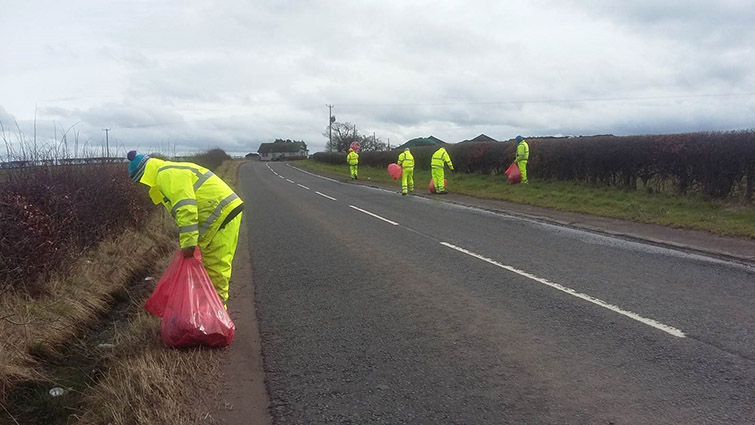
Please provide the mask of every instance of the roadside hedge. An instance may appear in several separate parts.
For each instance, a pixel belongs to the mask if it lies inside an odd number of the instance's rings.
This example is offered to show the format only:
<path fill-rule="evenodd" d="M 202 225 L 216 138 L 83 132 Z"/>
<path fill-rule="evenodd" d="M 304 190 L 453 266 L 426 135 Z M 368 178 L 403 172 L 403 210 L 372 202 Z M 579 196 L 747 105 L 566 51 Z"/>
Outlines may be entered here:
<path fill-rule="evenodd" d="M 81 255 L 84 250 L 106 236 L 118 233 L 130 226 L 139 226 L 146 222 L 151 206 L 145 190 L 129 180 L 125 163 L 93 165 L 38 167 L 5 171 L 0 186 L 0 290 L 9 287 L 28 291 L 33 294 L 43 291 L 42 278 L 49 273 L 66 269 L 71 259 Z"/>
<path fill-rule="evenodd" d="M 566 138 L 537 138 L 527 139 L 530 149 L 528 171 L 531 179 L 573 180 L 633 190 L 640 188 L 661 191 L 672 191 L 679 194 L 697 193 L 710 198 L 739 198 L 751 203 L 755 178 L 755 129 L 744 131 L 691 133 L 663 135 L 616 136 L 609 135 Z M 466 142 L 446 146 L 456 168 L 463 173 L 502 174 L 515 158 L 516 142 Z M 360 154 L 360 164 L 382 168 L 395 161 L 400 151 L 370 152 Z M 417 168 L 429 169 L 430 157 L 437 147 L 412 148 Z M 316 153 L 313 158 L 317 161 L 340 165 L 346 164 L 345 153 Z"/>

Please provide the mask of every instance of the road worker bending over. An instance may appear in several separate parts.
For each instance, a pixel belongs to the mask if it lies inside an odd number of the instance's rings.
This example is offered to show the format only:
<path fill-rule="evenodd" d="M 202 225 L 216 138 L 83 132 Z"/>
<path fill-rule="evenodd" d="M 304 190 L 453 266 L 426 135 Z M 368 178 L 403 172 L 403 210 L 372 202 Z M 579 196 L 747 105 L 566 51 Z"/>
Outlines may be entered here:
<path fill-rule="evenodd" d="M 455 171 L 449 155 L 444 147 L 440 147 L 433 155 L 431 161 L 431 171 L 435 189 L 435 193 L 440 194 L 446 194 L 444 176 L 444 166 L 447 164 L 450 170 Z"/>
<path fill-rule="evenodd" d="M 179 241 L 184 257 L 191 257 L 196 247 L 201 248 L 202 262 L 217 292 L 224 303 L 228 298 L 228 290 L 232 264 L 237 244 L 243 207 L 243 202 L 224 181 L 207 169 L 196 164 L 185 162 L 169 162 L 131 151 L 127 156 L 129 160 L 129 176 L 136 182 L 141 182 L 149 187 L 149 195 L 154 204 L 162 203 L 174 218 L 179 230 Z"/>
<path fill-rule="evenodd" d="M 520 135 L 516 136 L 516 140 L 518 143 L 517 148 L 517 152 L 515 162 L 516 162 L 522 176 L 521 184 L 528 184 L 527 173 L 527 164 L 529 156 L 529 148 L 528 144 L 524 138 Z"/>
<path fill-rule="evenodd" d="M 399 154 L 397 164 L 402 167 L 402 173 L 401 177 L 402 185 L 402 195 L 407 195 L 408 191 L 414 192 L 414 181 L 413 177 L 414 171 L 414 158 L 411 153 L 409 148 L 405 148 L 403 153 Z"/>
<path fill-rule="evenodd" d="M 355 152 L 353 148 L 350 148 L 347 157 L 347 163 L 349 164 L 350 172 L 350 176 L 352 180 L 358 180 L 358 169 L 359 155 Z"/>

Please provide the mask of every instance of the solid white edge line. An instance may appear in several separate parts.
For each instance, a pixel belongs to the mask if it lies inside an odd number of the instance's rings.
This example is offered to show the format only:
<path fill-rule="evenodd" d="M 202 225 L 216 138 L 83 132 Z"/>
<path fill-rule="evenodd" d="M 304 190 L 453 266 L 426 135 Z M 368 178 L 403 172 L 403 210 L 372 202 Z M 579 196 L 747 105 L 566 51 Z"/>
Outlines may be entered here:
<path fill-rule="evenodd" d="M 318 191 L 315 191 L 315 193 L 319 195 L 324 197 L 333 201 L 337 201 L 335 200 L 337 199 L 330 196 L 324 194 Z"/>
<path fill-rule="evenodd" d="M 288 181 L 290 183 L 294 184 L 295 182 L 293 180 L 287 179 L 285 180 Z"/>
<path fill-rule="evenodd" d="M 643 317 L 635 313 L 621 308 L 589 295 L 577 291 L 546 279 L 538 277 L 527 272 L 500 263 L 496 261 L 446 242 L 440 242 L 440 244 L 479 259 L 548 286 L 568 294 L 587 301 L 657 329 L 679 338 L 684 338 L 685 334 L 680 330 L 671 326 L 663 324 L 655 320 Z"/>
<path fill-rule="evenodd" d="M 400 225 L 397 223 L 392 221 L 373 213 L 357 207 L 353 205 L 349 205 L 349 207 L 374 217 L 391 224 L 396 226 Z"/>
<path fill-rule="evenodd" d="M 310 190 L 310 188 L 301 184 L 298 184 L 297 182 L 297 186 L 301 187 L 307 190 Z"/>

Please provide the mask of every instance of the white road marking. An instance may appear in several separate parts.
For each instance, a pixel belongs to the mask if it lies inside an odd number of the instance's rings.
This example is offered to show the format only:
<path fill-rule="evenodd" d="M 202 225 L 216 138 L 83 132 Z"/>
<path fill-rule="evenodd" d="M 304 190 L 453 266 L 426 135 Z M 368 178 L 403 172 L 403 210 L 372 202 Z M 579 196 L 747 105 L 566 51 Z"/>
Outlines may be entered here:
<path fill-rule="evenodd" d="M 298 186 L 303 188 L 307 190 L 310 190 L 310 188 L 301 184 L 297 184 Z"/>
<path fill-rule="evenodd" d="M 324 194 L 318 191 L 315 191 L 315 193 L 319 195 L 324 197 L 333 201 L 337 201 L 335 200 L 337 199 L 330 196 Z"/>
<path fill-rule="evenodd" d="M 349 207 L 374 217 L 391 224 L 396 226 L 400 225 L 399 224 L 393 221 L 389 220 L 371 212 L 365 210 L 352 205 L 349 205 Z"/>
<path fill-rule="evenodd" d="M 288 181 L 290 183 L 294 184 L 295 182 L 293 180 L 287 179 L 285 180 Z"/>
<path fill-rule="evenodd" d="M 340 181 L 330 178 L 316 174 L 306 171 L 298 167 L 287 164 L 287 166 L 288 166 L 304 173 L 312 176 L 320 178 L 326 180 L 338 183 L 342 183 Z"/>
<path fill-rule="evenodd" d="M 681 330 L 641 316 L 633 312 L 628 311 L 599 299 L 564 286 L 560 284 L 536 276 L 530 273 L 500 263 L 496 261 L 446 242 L 441 242 L 442 245 L 479 259 L 509 271 L 520 275 L 558 290 L 620 314 L 632 319 L 680 338 L 684 338 L 685 334 Z"/>
<path fill-rule="evenodd" d="M 278 178 L 285 179 L 285 177 L 281 175 L 277 175 L 280 177 Z"/>

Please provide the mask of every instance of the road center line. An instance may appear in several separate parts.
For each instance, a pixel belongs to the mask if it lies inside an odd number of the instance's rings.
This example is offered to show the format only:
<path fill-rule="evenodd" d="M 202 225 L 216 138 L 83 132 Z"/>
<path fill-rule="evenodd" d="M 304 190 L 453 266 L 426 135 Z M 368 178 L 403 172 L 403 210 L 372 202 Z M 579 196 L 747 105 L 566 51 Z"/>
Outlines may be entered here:
<path fill-rule="evenodd" d="M 371 212 L 365 210 L 352 205 L 349 205 L 349 207 L 374 217 L 391 224 L 396 226 L 400 225 L 398 223 L 391 221 Z"/>
<path fill-rule="evenodd" d="M 442 245 L 487 262 L 504 269 L 548 286 L 568 294 L 587 301 L 657 329 L 679 338 L 684 338 L 685 334 L 681 330 L 641 316 L 633 312 L 628 311 L 599 299 L 564 286 L 560 284 L 536 276 L 530 273 L 500 263 L 496 261 L 446 242 L 440 242 Z"/>
<path fill-rule="evenodd" d="M 287 165 L 287 166 L 295 169 L 306 174 L 319 178 L 330 181 L 338 183 L 340 183 L 339 181 L 334 179 L 323 176 L 309 172 L 298 167 L 288 164 Z"/>
<path fill-rule="evenodd" d="M 310 190 L 310 188 L 301 184 L 297 184 L 298 186 L 303 188 L 307 190 Z"/>
<path fill-rule="evenodd" d="M 290 183 L 294 184 L 295 182 L 293 180 L 287 179 L 285 180 L 288 181 Z"/>
<path fill-rule="evenodd" d="M 322 193 L 318 191 L 315 191 L 315 193 L 319 195 L 324 197 L 333 201 L 336 201 L 336 198 L 331 197 Z"/>
<path fill-rule="evenodd" d="M 279 178 L 284 179 L 285 179 L 285 177 L 281 175 L 278 175 Z"/>

